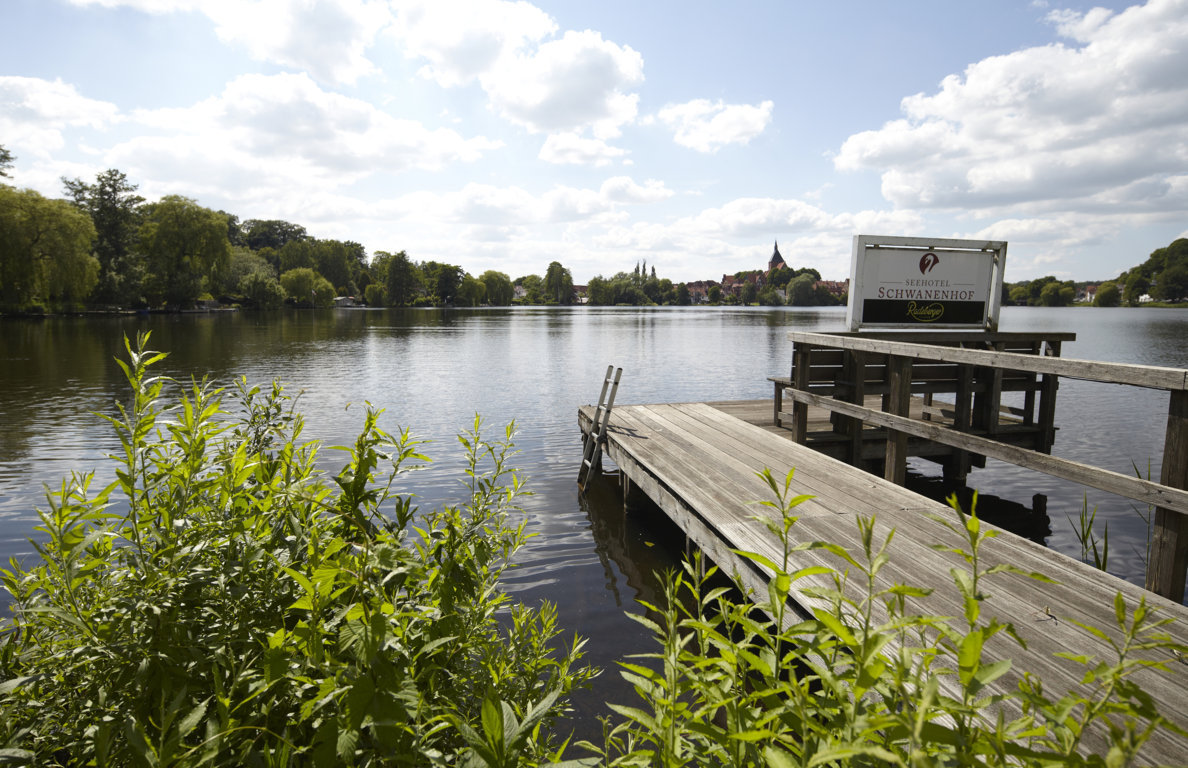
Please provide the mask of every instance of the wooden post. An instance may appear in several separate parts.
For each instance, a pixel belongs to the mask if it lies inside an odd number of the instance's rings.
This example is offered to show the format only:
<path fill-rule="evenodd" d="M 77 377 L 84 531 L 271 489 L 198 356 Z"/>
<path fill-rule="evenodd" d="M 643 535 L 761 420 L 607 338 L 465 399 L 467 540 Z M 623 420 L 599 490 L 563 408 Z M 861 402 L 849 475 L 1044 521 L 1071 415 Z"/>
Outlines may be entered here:
<path fill-rule="evenodd" d="M 853 350 L 846 350 L 843 366 L 843 375 L 850 387 L 848 400 L 857 405 L 865 405 L 865 390 L 866 362 L 865 353 Z M 859 466 L 862 458 L 863 434 L 863 421 L 858 418 L 852 418 L 847 421 L 846 429 L 849 439 L 846 450 L 847 462 L 854 466 Z"/>
<path fill-rule="evenodd" d="M 1178 603 L 1183 601 L 1188 563 L 1188 515 L 1157 507 L 1146 579 L 1146 588 Z M 1188 488 L 1188 390 L 1175 390 L 1170 393 L 1169 411 L 1160 480 L 1160 484 L 1181 489 Z"/>
<path fill-rule="evenodd" d="M 955 410 L 953 428 L 959 432 L 970 432 L 971 422 L 973 375 L 973 367 L 966 364 L 957 364 L 958 373 L 955 388 Z M 945 481 L 964 484 L 970 471 L 970 456 L 968 451 L 957 449 L 945 465 Z"/>
<path fill-rule="evenodd" d="M 986 435 L 993 438 L 998 432 L 999 427 L 1003 374 L 1003 368 L 995 366 L 991 371 L 989 378 L 989 390 L 985 395 L 984 403 L 986 408 L 985 425 Z M 1003 351 L 1005 344 L 997 341 L 993 346 L 994 351 Z"/>
<path fill-rule="evenodd" d="M 777 428 L 782 426 L 781 415 L 782 410 L 783 394 L 784 384 L 779 381 L 774 381 L 773 409 L 773 423 Z"/>
<path fill-rule="evenodd" d="M 793 355 L 792 387 L 797 390 L 808 391 L 810 382 L 810 359 L 812 347 L 808 345 L 797 343 L 794 348 Z M 794 442 L 804 444 L 807 438 L 807 419 L 808 407 L 806 403 L 800 402 L 794 402 L 793 409 L 793 422 L 792 429 Z"/>
<path fill-rule="evenodd" d="M 887 360 L 888 394 L 885 400 L 884 410 L 895 415 L 906 417 L 910 416 L 910 406 L 912 367 L 912 358 L 889 355 Z M 886 443 L 884 469 L 884 478 L 901 486 L 906 476 L 907 442 L 908 437 L 905 433 L 889 429 Z"/>
<path fill-rule="evenodd" d="M 1050 453 L 1055 440 L 1055 419 L 1056 397 L 1059 384 L 1057 376 L 1048 374 L 1041 376 L 1041 387 L 1039 405 L 1040 444 L 1035 448 L 1041 452 Z M 1061 342 L 1057 340 L 1049 342 L 1050 356 L 1060 357 Z"/>

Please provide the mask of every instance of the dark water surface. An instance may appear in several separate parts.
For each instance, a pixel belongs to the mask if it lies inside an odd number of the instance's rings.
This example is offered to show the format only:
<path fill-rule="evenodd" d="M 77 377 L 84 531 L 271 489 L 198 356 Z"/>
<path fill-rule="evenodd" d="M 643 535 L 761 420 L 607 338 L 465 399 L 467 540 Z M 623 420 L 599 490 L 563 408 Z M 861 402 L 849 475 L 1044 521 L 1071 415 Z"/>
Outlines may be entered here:
<path fill-rule="evenodd" d="M 649 650 L 644 630 L 624 616 L 639 599 L 656 600 L 654 570 L 675 564 L 680 543 L 663 524 L 625 516 L 613 487 L 595 487 L 588 499 L 579 498 L 574 480 L 582 453 L 575 409 L 596 399 L 608 363 L 625 368 L 618 403 L 764 398 L 772 394 L 766 376 L 787 372 L 791 358 L 787 330 L 841 330 L 842 310 L 693 308 L 521 308 L 478 310 L 341 310 L 271 314 L 250 313 L 0 322 L 0 561 L 28 556 L 43 484 L 53 486 L 72 471 L 98 470 L 103 481 L 111 476 L 101 457 L 119 444 L 97 412 L 110 413 L 127 388 L 113 357 L 122 353 L 122 336 L 152 330 L 152 347 L 171 353 L 158 372 L 184 380 L 206 377 L 225 385 L 240 375 L 257 384 L 280 378 L 301 395 L 307 437 L 333 446 L 351 442 L 362 422 L 364 401 L 386 409 L 383 427 L 407 426 L 433 442 L 425 448 L 435 463 L 408 482 L 426 505 L 459 498 L 462 451 L 453 437 L 481 413 L 492 438 L 515 418 L 519 462 L 535 494 L 524 503 L 532 538 L 508 586 L 524 601 L 554 600 L 565 628 L 590 638 L 589 660 L 606 669 L 593 692 L 577 702 L 588 726 L 600 700 L 628 695 L 612 664 L 628 654 Z M 1168 396 L 1164 392 L 1063 380 L 1058 398 L 1056 455 L 1128 473 L 1134 464 L 1158 477 Z M 1005 308 L 1002 331 L 1075 331 L 1079 340 L 1065 345 L 1063 356 L 1188 368 L 1188 312 L 1184 310 Z M 1141 584 L 1145 525 L 1127 501 L 994 461 L 969 479 L 980 491 L 1030 505 L 1033 494 L 1047 494 L 1051 533 L 1045 543 L 1075 557 L 1080 549 L 1066 515 L 1078 516 L 1084 493 L 1111 534 L 1111 572 Z M 323 465 L 338 468 L 338 452 L 323 451 Z M 916 469 L 937 474 L 932 464 L 918 463 Z"/>

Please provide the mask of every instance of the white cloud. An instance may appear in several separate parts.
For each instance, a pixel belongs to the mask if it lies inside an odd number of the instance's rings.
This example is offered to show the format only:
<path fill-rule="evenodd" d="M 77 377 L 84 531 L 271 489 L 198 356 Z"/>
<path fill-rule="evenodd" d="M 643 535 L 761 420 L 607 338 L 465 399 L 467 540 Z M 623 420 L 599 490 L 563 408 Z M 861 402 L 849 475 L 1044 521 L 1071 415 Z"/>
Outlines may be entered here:
<path fill-rule="evenodd" d="M 599 139 L 586 138 L 577 133 L 561 133 L 548 136 L 539 153 L 539 159 L 556 164 L 566 164 L 604 166 L 616 159 L 623 157 L 627 154 L 626 150 L 611 146 Z"/>
<path fill-rule="evenodd" d="M 556 23 L 545 13 L 528 2 L 507 2 L 500 0 L 396 0 L 391 4 L 398 11 L 391 31 L 409 57 L 427 60 L 420 74 L 446 87 L 464 85 L 491 71 L 499 61 L 508 59 L 525 47 L 556 33 Z"/>
<path fill-rule="evenodd" d="M 0 134 L 4 139 L 5 146 L 17 155 L 30 154 L 43 159 L 49 159 L 53 151 L 61 149 L 66 143 L 62 132 L 69 128 L 82 127 L 103 128 L 120 120 L 117 105 L 81 96 L 74 86 L 58 80 L 50 81 L 38 78 L 14 76 L 0 76 Z"/>
<path fill-rule="evenodd" d="M 137 177 L 167 185 L 172 180 L 191 194 L 211 193 L 235 199 L 270 198 L 307 198 L 378 173 L 397 173 L 416 168 L 434 170 L 452 163 L 473 161 L 502 144 L 482 137 L 466 138 L 449 128 L 430 129 L 415 121 L 396 118 L 364 101 L 322 90 L 306 75 L 244 75 L 230 82 L 221 94 L 188 108 L 135 112 L 135 119 L 150 131 L 113 147 L 106 159 Z"/>
<path fill-rule="evenodd" d="M 1155 0 L 1117 14 L 1097 9 L 1084 14 L 1055 10 L 1047 16 L 1060 33 L 1080 45 L 1052 44 L 985 59 L 970 65 L 963 74 L 946 76 L 937 92 L 906 97 L 901 104 L 906 117 L 849 137 L 833 160 L 838 170 L 873 169 L 882 173 L 882 194 L 896 206 L 976 210 L 986 216 L 1009 211 L 1032 212 L 1084 210 L 1110 202 L 1135 212 L 1160 204 L 1168 215 L 1179 215 L 1183 209 L 1176 179 L 1188 173 L 1188 78 L 1188 0 Z"/>
<path fill-rule="evenodd" d="M 506 118 L 532 132 L 559 133 L 590 127 L 598 139 L 618 137 L 621 126 L 635 119 L 639 95 L 625 91 L 643 80 L 643 58 L 629 47 L 604 40 L 598 32 L 587 30 L 582 32 L 569 31 L 560 39 L 544 43 L 531 53 L 515 55 L 500 62 L 479 78 L 493 105 Z"/>
<path fill-rule="evenodd" d="M 366 53 L 379 32 L 394 20 L 384 0 L 70 0 L 77 5 L 98 5 L 106 8 L 127 7 L 150 13 L 198 11 L 213 21 L 220 40 L 242 46 L 253 58 L 306 72 L 322 82 L 351 83 L 375 70 Z"/>
<path fill-rule="evenodd" d="M 673 191 L 667 188 L 662 181 L 652 179 L 646 180 L 642 187 L 628 176 L 619 176 L 608 179 L 601 185 L 600 194 L 606 200 L 615 203 L 623 203 L 632 204 L 656 202 L 667 199 L 673 196 Z"/>
<path fill-rule="evenodd" d="M 715 103 L 705 99 L 696 99 L 683 104 L 669 105 L 660 110 L 658 114 L 659 119 L 674 130 L 674 139 L 678 144 L 706 153 L 715 152 L 722 147 L 731 144 L 745 144 L 764 131 L 771 120 L 774 103 L 769 100 L 756 105 L 739 104 L 727 105 L 720 100 Z"/>

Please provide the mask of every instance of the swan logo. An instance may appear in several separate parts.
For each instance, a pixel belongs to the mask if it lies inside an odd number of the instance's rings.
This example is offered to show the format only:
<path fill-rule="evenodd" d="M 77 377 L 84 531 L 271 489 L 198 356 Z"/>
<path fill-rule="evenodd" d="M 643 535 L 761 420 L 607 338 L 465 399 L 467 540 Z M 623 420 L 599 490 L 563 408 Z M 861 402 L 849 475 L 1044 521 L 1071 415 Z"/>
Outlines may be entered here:
<path fill-rule="evenodd" d="M 921 274 L 926 274 L 939 264 L 939 257 L 934 252 L 927 252 L 920 258 L 919 267 Z"/>

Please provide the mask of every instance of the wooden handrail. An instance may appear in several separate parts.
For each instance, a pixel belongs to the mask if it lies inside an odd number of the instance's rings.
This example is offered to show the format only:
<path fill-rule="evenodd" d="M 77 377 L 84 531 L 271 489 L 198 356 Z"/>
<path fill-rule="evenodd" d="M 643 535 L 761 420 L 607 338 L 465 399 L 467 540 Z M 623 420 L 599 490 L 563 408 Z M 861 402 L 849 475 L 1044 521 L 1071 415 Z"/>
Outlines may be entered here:
<path fill-rule="evenodd" d="M 844 349 L 897 356 L 913 359 L 968 364 L 987 367 L 1026 371 L 1038 374 L 1175 391 L 1188 390 L 1188 371 L 1182 369 L 1085 360 L 924 344 L 862 337 L 858 336 L 793 331 L 788 333 L 788 338 L 795 343 L 816 347 Z"/>
<path fill-rule="evenodd" d="M 792 414 L 781 413 L 782 393 L 776 400 L 776 423 L 784 415 L 791 415 L 794 441 L 805 443 L 808 404 L 844 415 L 858 424 L 851 434 L 859 436 L 863 421 L 887 428 L 884 468 L 886 479 L 902 483 L 908 434 L 957 448 L 959 458 L 973 453 L 1006 461 L 1154 505 L 1156 509 L 1145 588 L 1176 601 L 1183 601 L 1188 569 L 1188 465 L 1188 370 L 1173 368 L 1083 360 L 943 345 L 982 342 L 1001 348 L 1014 339 L 966 338 L 927 332 L 908 341 L 869 334 L 834 334 L 792 331 L 787 337 L 795 343 L 791 386 Z M 1041 427 L 1053 428 L 1055 389 L 1058 377 L 1142 387 L 1169 391 L 1170 399 L 1160 483 L 1155 483 L 1045 454 L 1050 440 L 1036 452 L 995 440 L 998 399 L 1003 388 L 1002 371 L 1021 371 L 1044 377 L 1045 394 L 1041 406 Z M 996 420 L 985 421 L 986 437 L 969 434 L 967 421 L 957 418 L 956 429 L 908 417 L 908 401 L 913 383 L 913 361 L 943 362 L 985 371 L 991 382 L 984 410 Z M 813 350 L 842 350 L 853 355 L 885 355 L 886 392 L 882 410 L 869 409 L 862 404 L 820 394 L 809 372 Z M 972 388 L 967 380 L 958 390 L 958 408 L 967 408 Z M 1032 340 L 1055 342 L 1057 356 L 1060 339 L 1035 336 Z M 861 393 L 862 379 L 850 386 Z M 917 343 L 916 339 L 937 342 L 931 344 Z"/>
<path fill-rule="evenodd" d="M 1032 469 L 1151 505 L 1165 508 L 1181 513 L 1188 513 L 1188 492 L 1136 477 L 1014 446 L 968 433 L 960 432 L 939 424 L 901 416 L 807 392 L 790 390 L 791 400 L 837 412 L 873 424 Z"/>

